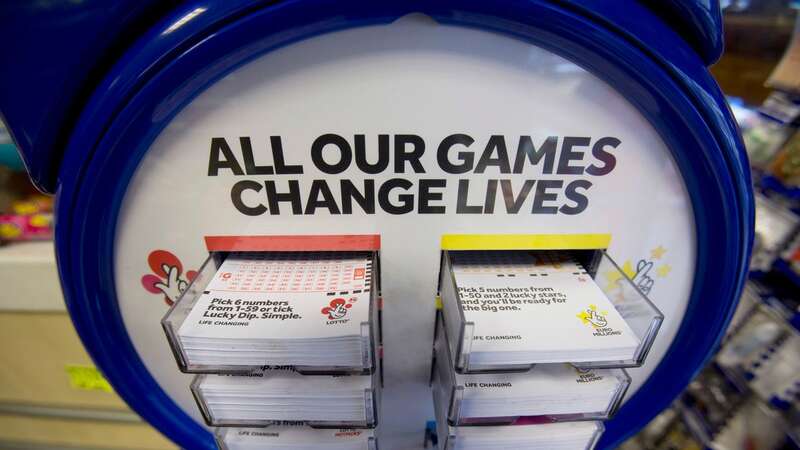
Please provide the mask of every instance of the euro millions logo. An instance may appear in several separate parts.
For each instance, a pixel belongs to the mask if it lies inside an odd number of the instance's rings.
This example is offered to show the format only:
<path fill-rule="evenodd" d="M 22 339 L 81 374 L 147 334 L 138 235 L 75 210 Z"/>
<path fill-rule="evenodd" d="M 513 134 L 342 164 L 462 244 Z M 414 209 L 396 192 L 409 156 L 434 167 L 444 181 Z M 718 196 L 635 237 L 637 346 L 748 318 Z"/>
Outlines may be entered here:
<path fill-rule="evenodd" d="M 352 303 L 355 299 L 351 299 L 349 302 L 342 298 L 336 298 L 330 301 L 329 306 L 322 308 L 321 313 L 327 316 L 329 320 L 335 320 L 344 318 L 346 315 L 348 310 L 353 306 Z"/>
<path fill-rule="evenodd" d="M 581 319 L 582 323 L 587 324 L 596 329 L 606 327 L 608 323 L 606 317 L 608 313 L 607 311 L 598 311 L 596 305 L 589 305 L 589 307 L 577 314 L 577 318 Z"/>

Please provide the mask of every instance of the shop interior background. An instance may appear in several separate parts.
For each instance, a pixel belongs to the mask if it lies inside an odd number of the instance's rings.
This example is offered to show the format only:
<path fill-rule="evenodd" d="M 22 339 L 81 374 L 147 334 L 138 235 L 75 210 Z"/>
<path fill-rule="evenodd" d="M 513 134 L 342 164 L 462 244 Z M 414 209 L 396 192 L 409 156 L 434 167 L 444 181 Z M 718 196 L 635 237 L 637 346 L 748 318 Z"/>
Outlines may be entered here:
<path fill-rule="evenodd" d="M 621 447 L 627 450 L 688 450 L 709 448 L 723 450 L 780 450 L 800 447 L 800 206 L 800 2 L 784 0 L 731 0 L 723 2 L 726 52 L 710 70 L 726 94 L 742 131 L 750 159 L 756 198 L 756 238 L 749 281 L 736 314 L 717 355 L 670 407 Z M 92 363 L 73 328 L 61 295 L 52 243 L 53 198 L 39 193 L 30 183 L 8 132 L 0 127 L 0 287 L 0 398 L 0 449 L 173 449 L 174 445 L 130 410 Z M 433 446 L 435 427 L 430 427 L 428 436 L 419 436 Z M 14 70 L 13 61 L 7 61 L 0 70 Z"/>

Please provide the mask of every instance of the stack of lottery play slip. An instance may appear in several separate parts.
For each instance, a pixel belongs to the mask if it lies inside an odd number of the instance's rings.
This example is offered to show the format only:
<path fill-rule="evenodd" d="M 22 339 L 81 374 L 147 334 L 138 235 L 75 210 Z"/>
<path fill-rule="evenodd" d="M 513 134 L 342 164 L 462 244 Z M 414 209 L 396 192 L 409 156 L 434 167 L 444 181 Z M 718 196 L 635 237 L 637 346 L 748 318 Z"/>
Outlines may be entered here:
<path fill-rule="evenodd" d="M 606 295 L 582 266 L 567 254 L 556 252 L 495 251 L 477 252 L 449 251 L 446 255 L 441 288 L 444 317 L 458 370 L 502 370 L 510 366 L 546 363 L 600 363 L 633 360 L 641 342 Z"/>
<path fill-rule="evenodd" d="M 437 427 L 439 443 L 439 448 L 457 450 L 592 450 L 604 429 L 602 422 L 594 421 L 571 422 L 505 426 L 467 426 L 459 427 L 449 426 L 444 418 L 437 417 Z"/>
<path fill-rule="evenodd" d="M 535 417 L 550 420 L 605 419 L 615 412 L 630 382 L 630 378 L 623 369 L 579 369 L 567 364 L 541 364 L 524 371 L 462 374 L 454 370 L 445 331 L 440 317 L 437 317 L 434 369 L 432 376 L 432 388 L 438 404 L 447 409 L 446 416 L 451 425 L 490 424 L 513 424 L 523 422 Z"/>
<path fill-rule="evenodd" d="M 294 253 L 231 253 L 222 262 L 178 329 L 176 338 L 188 366 L 238 368 L 283 365 L 363 369 L 371 368 L 371 341 L 372 255 L 368 253 L 343 253 L 298 252 Z"/>
<path fill-rule="evenodd" d="M 298 424 L 287 424 L 255 429 L 251 428 L 222 428 L 217 431 L 216 438 L 220 450 L 298 450 L 319 449 L 342 450 L 377 450 L 376 441 L 373 430 L 363 429 L 314 429 Z"/>
<path fill-rule="evenodd" d="M 493 374 L 455 375 L 458 382 L 465 387 L 458 414 L 467 422 L 472 418 L 516 417 L 533 416 L 563 416 L 567 417 L 588 414 L 601 417 L 607 416 L 613 405 L 617 402 L 627 383 L 627 379 L 617 376 L 608 369 L 588 369 L 582 372 L 568 365 L 540 365 L 528 372 Z"/>
<path fill-rule="evenodd" d="M 372 375 L 301 375 L 289 367 L 267 369 L 247 376 L 199 375 L 192 385 L 192 390 L 209 425 L 264 426 L 281 421 L 300 421 L 324 427 L 339 426 L 368 427 L 375 424 L 375 388 Z"/>

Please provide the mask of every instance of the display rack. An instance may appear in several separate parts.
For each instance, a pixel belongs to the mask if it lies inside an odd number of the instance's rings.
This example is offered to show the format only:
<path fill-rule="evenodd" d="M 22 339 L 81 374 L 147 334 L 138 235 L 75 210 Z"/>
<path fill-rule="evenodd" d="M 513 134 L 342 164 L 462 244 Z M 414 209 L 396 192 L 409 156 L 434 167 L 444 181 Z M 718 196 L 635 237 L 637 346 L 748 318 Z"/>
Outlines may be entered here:
<path fill-rule="evenodd" d="M 453 450 L 466 447 L 476 441 L 480 446 L 475 447 L 486 449 L 501 445 L 500 441 L 509 435 L 513 435 L 524 430 L 539 427 L 543 436 L 548 434 L 548 426 L 568 426 L 578 424 L 584 432 L 588 429 L 590 433 L 582 443 L 578 444 L 574 443 L 568 447 L 563 447 L 578 450 L 590 450 L 594 449 L 604 430 L 603 422 L 599 421 L 592 421 L 565 423 L 553 423 L 543 422 L 536 424 L 506 426 L 498 425 L 470 426 L 466 427 L 450 425 L 444 413 L 446 408 L 439 404 L 437 396 L 434 396 L 434 409 L 436 413 L 437 433 L 437 444 L 439 450 Z M 538 447 L 534 440 L 534 443 L 520 444 L 518 448 L 531 448 L 544 447 L 540 443 Z"/>
<path fill-rule="evenodd" d="M 377 438 L 372 430 L 342 429 L 311 430 L 295 424 L 289 425 L 277 425 L 261 429 L 243 428 L 218 428 L 214 436 L 219 450 L 268 450 L 273 448 L 282 450 L 288 448 L 286 444 L 281 445 L 282 434 L 290 434 L 295 440 L 299 437 L 304 440 L 298 441 L 294 440 L 288 444 L 294 448 L 318 448 L 324 446 L 333 446 L 337 449 L 348 450 L 378 450 Z M 303 444 L 307 447 L 299 447 Z"/>
<path fill-rule="evenodd" d="M 289 419 L 278 419 L 266 416 L 259 418 L 221 418 L 207 400 L 203 387 L 204 382 L 211 375 L 205 374 L 196 375 L 191 385 L 192 393 L 205 420 L 209 426 L 226 427 L 261 427 L 287 420 L 303 423 L 313 428 L 374 428 L 377 424 L 380 407 L 381 384 L 380 377 L 380 358 L 378 358 L 378 369 L 367 375 L 346 375 L 354 377 L 369 377 L 371 387 L 364 389 L 362 404 L 363 408 L 362 417 L 357 420 L 340 421 L 327 419 L 304 419 L 300 417 Z M 321 377 L 325 375 L 306 375 L 310 377 Z"/>
<path fill-rule="evenodd" d="M 531 402 L 521 405 L 506 393 L 496 394 L 507 399 L 504 413 L 492 416 L 465 412 L 480 410 L 480 398 L 472 401 L 465 385 L 477 377 L 458 374 L 453 368 L 453 360 L 449 352 L 448 338 L 439 313 L 435 336 L 433 368 L 431 385 L 438 404 L 444 406 L 447 412 L 446 417 L 448 424 L 453 426 L 482 424 L 507 425 L 538 422 L 588 420 L 604 420 L 610 418 L 617 410 L 630 383 L 630 378 L 624 369 L 583 370 L 572 368 L 575 377 L 571 380 L 577 387 L 582 383 L 597 382 L 604 379 L 616 379 L 616 385 L 602 409 L 588 411 L 576 406 L 570 406 L 558 401 L 553 403 Z M 515 382 L 524 382 L 524 378 L 534 376 L 537 370 L 547 370 L 543 367 L 539 366 L 531 369 L 509 373 L 499 379 L 509 385 Z M 541 389 L 547 390 L 548 381 L 552 386 L 554 376 L 549 379 L 544 378 Z M 525 413 L 510 414 L 512 401 L 518 404 L 514 410 L 521 410 Z M 476 406 L 467 406 L 474 402 Z M 574 393 L 572 400 L 578 395 Z"/>
<path fill-rule="evenodd" d="M 162 325 L 179 368 L 186 373 L 196 373 L 190 389 L 205 422 L 216 429 L 215 439 L 219 448 L 231 450 L 336 443 L 337 448 L 376 450 L 377 443 L 376 429 L 380 412 L 383 376 L 380 287 L 380 276 L 377 264 L 378 252 L 240 252 L 212 251 L 190 283 L 163 318 Z M 189 362 L 178 332 L 200 297 L 215 290 L 219 292 L 236 292 L 241 295 L 252 291 L 266 295 L 273 290 L 321 296 L 329 306 L 320 311 L 332 322 L 329 301 L 333 295 L 366 295 L 370 320 L 360 324 L 363 367 L 316 365 L 293 365 L 291 360 L 268 364 L 220 365 L 193 364 Z M 365 379 L 369 382 L 361 394 L 350 391 L 349 400 L 361 396 L 360 401 L 347 403 L 344 396 L 331 394 L 327 404 L 348 418 L 335 418 L 320 411 L 321 405 L 314 405 L 307 392 L 299 391 L 295 394 L 299 407 L 291 408 L 288 403 L 288 392 L 275 392 L 273 409 L 264 401 L 254 403 L 252 388 L 263 379 L 269 384 L 271 376 L 282 377 L 281 384 L 321 383 L 333 389 L 351 381 L 358 385 Z M 352 291 L 328 292 L 324 289 L 353 284 Z M 335 261 L 361 260 L 363 265 L 348 263 L 331 263 L 331 257 Z M 237 258 L 223 271 L 223 262 L 233 255 Z M 221 384 L 222 393 L 212 393 L 214 383 Z M 216 276 L 222 280 L 212 287 L 210 283 Z M 254 394 L 267 396 L 263 390 Z"/>
<path fill-rule="evenodd" d="M 639 367 L 644 361 L 655 339 L 664 317 L 658 309 L 627 276 L 605 251 L 570 251 L 564 252 L 567 256 L 582 265 L 589 277 L 596 279 L 598 272 L 618 281 L 610 284 L 599 283 L 600 288 L 637 338 L 639 343 L 631 358 L 623 360 L 593 360 L 589 357 L 581 360 L 564 360 L 560 362 L 572 363 L 581 368 L 620 368 Z M 466 319 L 462 300 L 453 271 L 450 251 L 444 251 L 442 258 L 442 269 L 440 275 L 440 295 L 444 322 L 449 340 L 451 354 L 454 358 L 454 369 L 460 373 L 470 373 L 517 370 L 527 370 L 536 365 L 535 361 L 525 364 L 504 364 L 484 365 L 472 363 L 470 359 L 474 337 L 475 324 Z"/>
<path fill-rule="evenodd" d="M 652 366 L 631 373 L 636 390 L 608 423 L 598 448 L 614 448 L 675 398 L 717 345 L 745 277 L 752 236 L 752 191 L 737 129 L 717 84 L 707 69 L 722 51 L 722 31 L 717 2 L 573 2 L 386 1 L 204 2 L 190 0 L 169 6 L 125 0 L 114 8 L 96 8 L 86 2 L 65 2 L 54 27 L 35 26 L 53 18 L 51 7 L 8 5 L 18 16 L 5 31 L 24 62 L 20 70 L 3 73 L 2 112 L 37 187 L 58 194 L 56 240 L 60 276 L 72 320 L 95 363 L 122 398 L 145 419 L 181 447 L 211 450 L 215 443 L 195 405 L 184 373 L 220 369 L 191 364 L 178 346 L 165 346 L 161 329 L 166 303 L 192 301 L 178 292 L 208 255 L 207 236 L 315 235 L 368 233 L 382 237 L 381 258 L 392 277 L 385 277 L 386 306 L 387 379 L 395 384 L 383 394 L 383 408 L 393 416 L 380 444 L 391 449 L 414 449 L 431 409 L 427 382 L 441 237 L 449 234 L 614 236 L 614 242 L 603 246 L 633 280 L 639 263 L 659 254 L 662 278 L 650 272 L 641 295 L 625 280 L 616 285 L 658 305 L 664 317 L 648 308 L 635 328 L 644 345 L 623 361 L 588 362 L 639 367 L 647 354 Z M 375 367 L 375 314 L 361 337 L 365 363 L 325 369 L 358 372 Z M 325 144 L 325 158 L 316 140 L 334 133 L 342 140 Z M 640 299 L 617 308 L 634 316 Z M 168 271 L 150 256 L 170 254 Z M 666 338 L 649 347 L 658 325 Z M 235 374 L 258 367 L 221 367 Z M 457 326 L 455 316 L 445 311 L 446 326 Z M 451 133 L 459 143 L 438 147 Z M 471 354 L 467 341 L 454 359 Z M 163 330 L 174 339 L 177 320 Z M 452 341 L 465 342 L 461 333 L 449 333 Z M 468 358 L 458 368 L 475 371 Z M 186 311 L 173 307 L 176 320 Z"/>
<path fill-rule="evenodd" d="M 345 373 L 358 374 L 374 372 L 377 365 L 375 356 L 380 336 L 379 326 L 380 316 L 376 284 L 371 285 L 369 311 L 370 320 L 360 324 L 361 342 L 360 349 L 362 364 L 358 366 L 312 366 L 296 364 L 291 360 L 265 362 L 257 365 L 204 365 L 191 362 L 187 356 L 178 333 L 181 326 L 228 254 L 227 252 L 211 252 L 192 281 L 179 298 L 171 307 L 161 322 L 171 349 L 180 370 L 185 373 L 245 374 L 259 370 L 266 365 L 292 365 L 297 372 L 304 374 L 338 374 Z M 377 254 L 372 253 L 373 266 L 377 267 Z"/>

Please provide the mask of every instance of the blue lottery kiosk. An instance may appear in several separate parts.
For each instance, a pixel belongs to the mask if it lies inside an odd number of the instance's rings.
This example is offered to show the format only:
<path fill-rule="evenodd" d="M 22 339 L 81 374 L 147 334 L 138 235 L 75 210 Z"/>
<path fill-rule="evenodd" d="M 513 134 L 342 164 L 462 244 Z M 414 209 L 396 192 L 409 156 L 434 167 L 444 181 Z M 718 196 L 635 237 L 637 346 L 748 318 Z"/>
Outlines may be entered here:
<path fill-rule="evenodd" d="M 421 448 L 426 422 L 434 417 L 428 381 L 440 254 L 451 236 L 546 236 L 548 242 L 586 243 L 598 235 L 607 236 L 603 248 L 665 317 L 645 364 L 629 371 L 632 382 L 620 411 L 607 424 L 597 448 L 612 449 L 647 423 L 680 393 L 716 348 L 737 303 L 748 263 L 753 230 L 753 202 L 747 161 L 733 117 L 707 68 L 722 52 L 721 12 L 717 1 L 684 0 L 362 1 L 338 0 L 133 2 L 90 1 L 60 3 L 10 2 L 0 6 L 7 60 L 14 63 L 0 74 L 0 109 L 37 187 L 57 197 L 56 240 L 59 271 L 70 314 L 87 350 L 118 393 L 145 419 L 184 449 L 215 449 L 213 435 L 203 423 L 188 387 L 192 377 L 179 371 L 159 323 L 209 254 L 240 238 L 270 235 L 379 235 L 383 330 L 384 387 L 380 412 L 380 446 L 384 449 Z M 537 153 L 519 153 L 525 139 L 535 143 Z M 598 283 L 615 283 L 614 276 L 598 274 Z"/>

